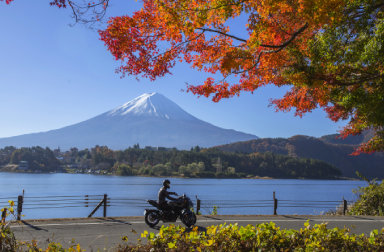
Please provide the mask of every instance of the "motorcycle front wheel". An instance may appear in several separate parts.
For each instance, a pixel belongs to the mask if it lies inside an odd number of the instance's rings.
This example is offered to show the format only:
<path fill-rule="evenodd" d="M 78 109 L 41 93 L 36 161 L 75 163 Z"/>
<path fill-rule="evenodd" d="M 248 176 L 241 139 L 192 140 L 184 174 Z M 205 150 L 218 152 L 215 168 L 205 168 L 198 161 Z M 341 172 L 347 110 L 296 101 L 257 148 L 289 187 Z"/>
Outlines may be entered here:
<path fill-rule="evenodd" d="M 159 223 L 160 219 L 160 215 L 157 211 L 153 210 L 154 211 L 146 211 L 145 216 L 145 222 L 148 226 L 153 227 L 157 225 Z"/>
<path fill-rule="evenodd" d="M 188 228 L 190 227 L 196 223 L 196 216 L 194 212 L 184 212 L 181 217 L 181 219 L 182 223 L 188 227 Z"/>

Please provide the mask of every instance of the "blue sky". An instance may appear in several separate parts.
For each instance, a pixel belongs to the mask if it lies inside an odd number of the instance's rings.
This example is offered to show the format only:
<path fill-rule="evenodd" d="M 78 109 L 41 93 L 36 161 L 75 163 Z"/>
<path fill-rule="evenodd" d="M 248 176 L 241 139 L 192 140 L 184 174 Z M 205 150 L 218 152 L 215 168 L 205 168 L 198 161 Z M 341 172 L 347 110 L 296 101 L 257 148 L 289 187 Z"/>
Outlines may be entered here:
<path fill-rule="evenodd" d="M 114 72 L 118 65 L 99 39 L 97 31 L 78 24 L 74 26 L 70 11 L 49 6 L 49 0 L 40 1 L 16 0 L 9 5 L 0 1 L 0 28 L 1 32 L 0 47 L 0 137 L 5 137 L 60 128 L 85 120 L 114 108 L 146 92 L 159 92 L 175 102 L 192 115 L 220 127 L 233 129 L 253 134 L 262 137 L 289 137 L 298 134 L 316 136 L 336 133 L 346 122 L 335 123 L 328 119 L 323 111 L 317 110 L 306 115 L 302 118 L 294 117 L 292 113 L 275 112 L 273 107 L 268 106 L 270 98 L 282 97 L 286 90 L 270 86 L 259 89 L 254 94 L 244 93 L 240 96 L 215 103 L 204 97 L 199 97 L 180 91 L 186 87 L 185 82 L 195 84 L 204 80 L 207 75 L 191 69 L 185 64 L 178 65 L 173 69 L 172 74 L 152 82 L 147 79 L 138 80 L 133 76 L 122 79 Z M 139 7 L 139 3 L 132 0 L 112 0 L 109 15 L 117 15 L 126 14 Z"/>

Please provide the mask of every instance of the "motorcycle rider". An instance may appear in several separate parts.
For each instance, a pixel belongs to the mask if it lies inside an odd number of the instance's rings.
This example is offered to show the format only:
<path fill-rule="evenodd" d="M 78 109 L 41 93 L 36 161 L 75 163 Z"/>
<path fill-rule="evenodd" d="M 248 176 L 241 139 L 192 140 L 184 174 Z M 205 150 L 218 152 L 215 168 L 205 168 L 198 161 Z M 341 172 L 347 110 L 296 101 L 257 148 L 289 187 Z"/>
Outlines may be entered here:
<path fill-rule="evenodd" d="M 176 201 L 178 199 L 170 196 L 170 195 L 174 195 L 177 196 L 177 194 L 178 193 L 166 191 L 169 189 L 170 189 L 170 181 L 167 179 L 166 178 L 163 182 L 163 187 L 161 187 L 158 193 L 158 203 L 162 209 L 167 210 L 171 210 L 171 206 L 168 203 L 166 199 L 166 198 L 172 201 Z"/>

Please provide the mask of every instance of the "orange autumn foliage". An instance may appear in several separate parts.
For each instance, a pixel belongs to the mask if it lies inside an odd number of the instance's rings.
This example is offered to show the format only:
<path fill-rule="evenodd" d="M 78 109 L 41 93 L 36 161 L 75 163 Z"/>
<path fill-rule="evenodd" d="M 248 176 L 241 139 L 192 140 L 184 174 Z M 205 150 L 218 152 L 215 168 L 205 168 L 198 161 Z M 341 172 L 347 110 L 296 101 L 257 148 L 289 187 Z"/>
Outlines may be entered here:
<path fill-rule="evenodd" d="M 372 141 L 361 146 L 355 153 L 384 150 L 384 146 L 376 139 L 382 139 L 384 122 L 377 123 L 383 112 L 375 118 L 369 118 L 365 102 L 369 98 L 361 96 L 366 90 L 368 84 L 372 90 L 382 92 L 381 81 L 377 86 L 370 83 L 382 77 L 381 63 L 375 62 L 373 68 L 368 68 L 368 64 L 361 59 L 352 57 L 361 52 L 362 40 L 366 45 L 371 42 L 360 38 L 364 32 L 377 29 L 384 4 L 373 1 L 321 0 L 185 0 L 144 0 L 142 9 L 129 16 L 111 17 L 107 28 L 99 33 L 110 52 L 122 63 L 119 69 L 123 76 L 127 74 L 146 77 L 152 80 L 170 73 L 172 67 L 179 61 L 189 63 L 192 68 L 213 74 L 199 85 L 189 85 L 187 90 L 197 95 L 210 96 L 216 102 L 239 94 L 244 91 L 252 92 L 264 85 L 291 86 L 291 90 L 282 98 L 271 101 L 277 110 L 288 111 L 294 108 L 298 117 L 318 107 L 322 107 L 333 121 L 349 119 L 350 122 L 341 135 L 358 134 L 367 129 L 374 129 L 377 135 Z M 246 37 L 235 36 L 228 24 L 228 20 L 239 18 L 247 16 Z M 381 96 L 376 98 L 378 102 L 374 106 L 382 104 Z M 326 52 L 333 49 L 335 55 Z M 348 50 L 353 52 L 352 56 L 347 55 Z M 344 52 L 345 56 L 339 56 L 340 52 Z"/>

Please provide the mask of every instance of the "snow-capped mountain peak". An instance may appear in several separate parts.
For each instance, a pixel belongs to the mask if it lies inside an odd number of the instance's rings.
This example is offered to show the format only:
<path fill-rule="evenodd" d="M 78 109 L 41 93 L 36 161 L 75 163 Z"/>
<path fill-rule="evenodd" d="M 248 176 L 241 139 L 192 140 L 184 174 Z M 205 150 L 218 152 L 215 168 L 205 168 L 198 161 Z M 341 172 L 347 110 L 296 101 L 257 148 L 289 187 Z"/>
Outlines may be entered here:
<path fill-rule="evenodd" d="M 189 114 L 182 109 L 176 104 L 167 98 L 162 95 L 158 93 L 146 93 L 112 110 L 107 113 L 108 116 L 147 116 L 158 117 L 168 119 L 190 119 L 195 118 Z"/>
<path fill-rule="evenodd" d="M 137 115 L 148 114 L 157 115 L 156 107 L 155 107 L 151 101 L 151 97 L 157 94 L 155 93 L 144 93 L 144 94 L 110 111 L 108 114 L 112 116 L 120 115 L 133 114 Z"/>

